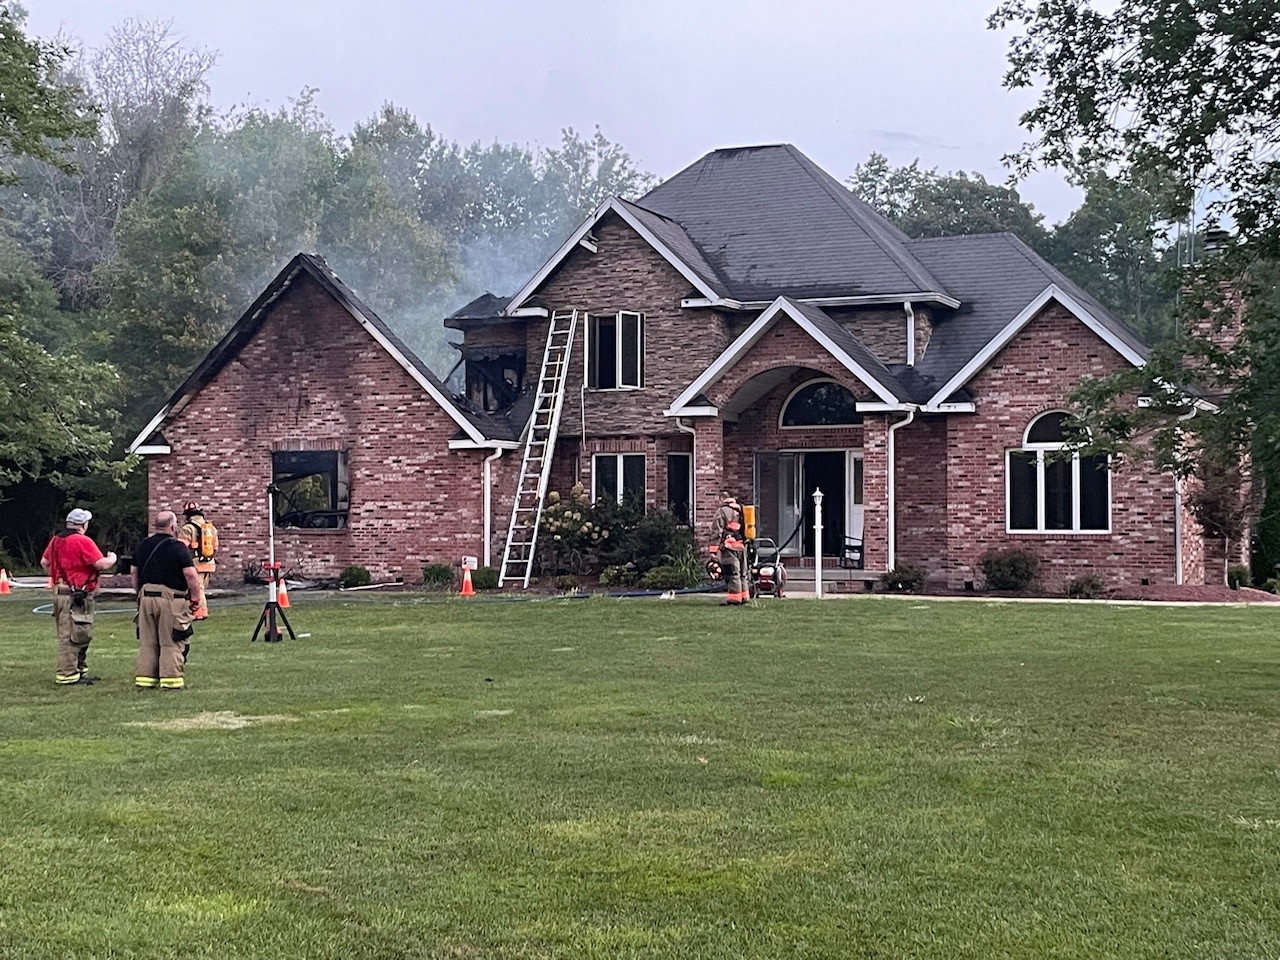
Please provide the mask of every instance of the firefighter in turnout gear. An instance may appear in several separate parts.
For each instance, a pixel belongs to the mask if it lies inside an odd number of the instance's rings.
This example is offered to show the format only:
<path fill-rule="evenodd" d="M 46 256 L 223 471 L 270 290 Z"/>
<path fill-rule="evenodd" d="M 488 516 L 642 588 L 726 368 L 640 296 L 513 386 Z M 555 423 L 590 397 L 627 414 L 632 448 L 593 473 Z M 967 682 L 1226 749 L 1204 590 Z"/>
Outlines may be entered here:
<path fill-rule="evenodd" d="M 114 566 L 117 558 L 114 552 L 109 551 L 104 555 L 96 544 L 85 534 L 92 515 L 88 510 L 76 508 L 67 515 L 65 529 L 51 539 L 41 558 L 41 566 L 49 573 L 54 590 L 53 607 L 57 639 L 57 665 L 55 679 L 59 685 L 91 684 L 100 678 L 88 676 L 86 662 L 88 647 L 92 639 L 94 616 L 94 595 L 98 586 L 99 574 Z"/>
<path fill-rule="evenodd" d="M 173 512 L 166 510 L 157 514 L 153 523 L 154 534 L 140 542 L 135 549 L 132 582 L 138 594 L 138 636 L 139 646 L 134 685 L 141 689 L 181 690 L 185 687 L 184 669 L 187 649 L 193 633 L 191 625 L 194 612 L 204 603 L 203 592 L 191 552 L 177 537 L 177 518 Z"/>
<path fill-rule="evenodd" d="M 218 547 L 218 533 L 216 527 L 204 517 L 202 509 L 196 502 L 186 502 L 184 509 L 185 522 L 180 529 L 179 537 L 186 545 L 194 556 L 195 568 L 200 578 L 202 605 L 195 611 L 194 619 L 202 620 L 208 617 L 207 592 L 211 575 L 216 569 L 215 555 Z"/>
<path fill-rule="evenodd" d="M 744 605 L 749 597 L 745 579 L 745 554 L 746 548 L 742 507 L 733 495 L 726 492 L 723 496 L 723 502 L 714 515 L 712 523 L 712 542 L 709 549 L 713 557 L 719 562 L 726 584 L 726 598 L 724 605 Z"/>

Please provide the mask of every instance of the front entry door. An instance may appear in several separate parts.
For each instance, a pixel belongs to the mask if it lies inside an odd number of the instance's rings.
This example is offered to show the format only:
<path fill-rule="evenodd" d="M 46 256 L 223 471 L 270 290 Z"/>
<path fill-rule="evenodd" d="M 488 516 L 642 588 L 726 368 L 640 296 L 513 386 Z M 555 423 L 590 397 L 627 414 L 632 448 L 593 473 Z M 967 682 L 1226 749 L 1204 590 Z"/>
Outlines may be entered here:
<path fill-rule="evenodd" d="M 861 538 L 863 529 L 862 458 L 861 452 L 840 450 L 809 452 L 770 452 L 757 454 L 755 460 L 755 501 L 759 508 L 759 536 L 773 538 L 787 556 L 814 556 L 813 529 L 814 509 L 812 495 L 816 488 L 823 489 L 823 555 L 829 557 L 839 557 L 846 535 Z"/>
<path fill-rule="evenodd" d="M 802 533 L 803 556 L 815 556 L 813 529 L 815 516 L 814 491 L 820 488 L 824 495 L 823 503 L 822 554 L 826 557 L 837 557 L 843 547 L 846 527 L 846 455 L 844 451 L 802 453 L 802 503 L 804 514 Z"/>

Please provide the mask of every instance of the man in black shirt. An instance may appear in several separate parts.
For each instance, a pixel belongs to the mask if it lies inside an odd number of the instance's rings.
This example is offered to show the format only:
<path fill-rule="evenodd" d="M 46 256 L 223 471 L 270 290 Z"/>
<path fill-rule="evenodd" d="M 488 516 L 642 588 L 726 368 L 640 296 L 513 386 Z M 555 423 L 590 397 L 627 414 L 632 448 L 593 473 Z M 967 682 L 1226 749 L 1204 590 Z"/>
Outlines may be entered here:
<path fill-rule="evenodd" d="M 154 534 L 139 543 L 134 552 L 132 580 L 139 602 L 137 619 L 139 646 L 134 686 L 141 689 L 179 690 L 184 688 L 185 654 L 192 631 L 191 624 L 194 612 L 203 602 L 202 589 L 190 549 L 176 538 L 177 526 L 176 514 L 167 510 L 157 514 L 153 523 Z"/>

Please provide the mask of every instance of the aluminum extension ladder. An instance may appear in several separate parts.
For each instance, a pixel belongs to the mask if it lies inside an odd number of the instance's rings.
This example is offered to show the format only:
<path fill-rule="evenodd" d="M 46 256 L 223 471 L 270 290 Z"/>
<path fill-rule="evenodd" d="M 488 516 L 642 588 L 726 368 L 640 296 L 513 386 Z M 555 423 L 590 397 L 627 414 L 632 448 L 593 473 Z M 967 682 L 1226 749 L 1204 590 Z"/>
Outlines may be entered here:
<path fill-rule="evenodd" d="M 578 311 L 555 311 L 551 317 L 533 411 L 527 430 L 523 456 L 499 578 L 499 586 L 519 580 L 526 589 L 530 582 L 540 521 L 541 508 L 546 494 L 565 391 L 571 351 L 578 321 Z"/>

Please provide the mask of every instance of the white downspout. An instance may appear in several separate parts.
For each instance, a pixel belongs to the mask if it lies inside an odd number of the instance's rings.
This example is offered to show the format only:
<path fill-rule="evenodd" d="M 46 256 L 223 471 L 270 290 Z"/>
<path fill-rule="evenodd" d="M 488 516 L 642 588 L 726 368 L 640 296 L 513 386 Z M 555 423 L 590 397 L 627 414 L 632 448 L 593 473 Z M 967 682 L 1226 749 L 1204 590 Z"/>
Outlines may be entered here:
<path fill-rule="evenodd" d="M 676 416 L 673 421 L 677 429 L 687 433 L 691 436 L 691 459 L 689 520 L 691 528 L 696 529 L 696 487 L 697 483 L 696 462 L 696 428 L 684 424 L 682 418 Z"/>
<path fill-rule="evenodd" d="M 913 422 L 917 408 L 913 406 L 907 410 L 907 417 L 903 420 L 889 425 L 887 433 L 886 448 L 887 473 L 886 480 L 887 533 L 886 542 L 887 570 L 893 570 L 896 565 L 896 491 L 895 486 L 896 462 L 896 453 L 895 434 L 897 430 Z"/>
<path fill-rule="evenodd" d="M 914 366 L 916 355 L 916 317 L 910 301 L 904 301 L 904 307 L 906 318 L 906 366 Z"/>
<path fill-rule="evenodd" d="M 503 449 L 497 448 L 494 453 L 483 460 L 482 480 L 483 488 L 483 566 L 487 567 L 491 566 L 492 512 L 492 463 L 503 455 Z"/>

